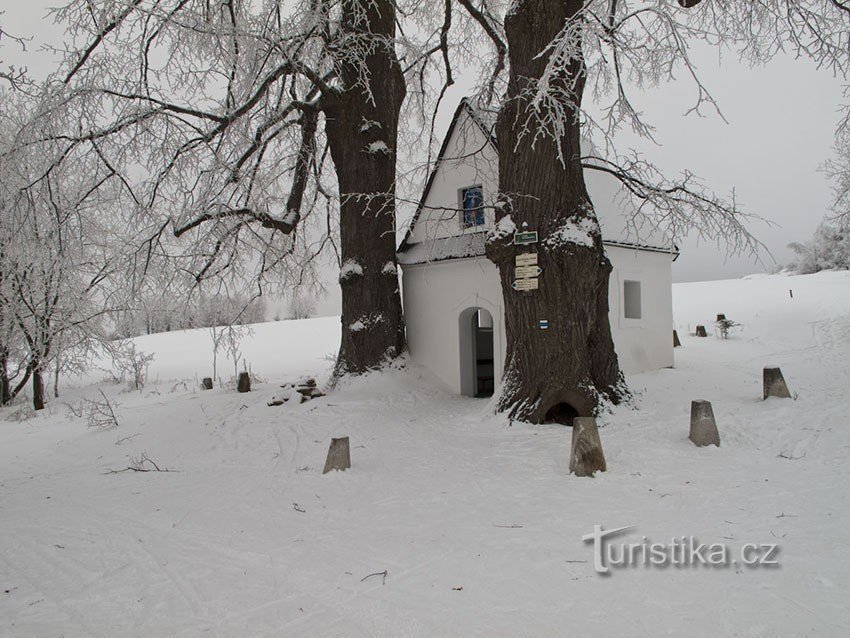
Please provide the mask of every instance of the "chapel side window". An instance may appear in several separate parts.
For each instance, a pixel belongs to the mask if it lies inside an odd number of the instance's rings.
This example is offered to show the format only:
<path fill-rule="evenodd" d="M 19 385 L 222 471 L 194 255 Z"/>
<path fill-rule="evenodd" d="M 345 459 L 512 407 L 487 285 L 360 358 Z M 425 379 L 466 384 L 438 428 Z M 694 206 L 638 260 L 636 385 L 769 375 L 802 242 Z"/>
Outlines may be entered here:
<path fill-rule="evenodd" d="M 625 280 L 623 287 L 623 302 L 624 318 L 629 319 L 642 319 L 641 283 L 639 281 Z"/>
<path fill-rule="evenodd" d="M 467 228 L 478 226 L 483 226 L 485 223 L 483 191 L 481 186 L 474 186 L 461 190 L 462 218 L 462 227 Z"/>

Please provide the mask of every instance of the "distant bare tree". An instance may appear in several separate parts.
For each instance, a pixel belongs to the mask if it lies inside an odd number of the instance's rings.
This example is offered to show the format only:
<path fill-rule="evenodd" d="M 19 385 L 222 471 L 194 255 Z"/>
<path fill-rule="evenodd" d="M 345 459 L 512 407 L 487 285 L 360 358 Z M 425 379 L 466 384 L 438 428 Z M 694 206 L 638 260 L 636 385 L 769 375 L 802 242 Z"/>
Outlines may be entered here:
<path fill-rule="evenodd" d="M 824 221 L 819 225 L 811 239 L 804 243 L 795 242 L 788 245 L 797 255 L 797 260 L 793 267 L 799 274 L 808 274 L 831 269 L 850 269 L 850 222 L 840 219 L 836 222 Z"/>
<path fill-rule="evenodd" d="M 292 291 L 288 305 L 287 318 L 296 320 L 309 318 L 315 315 L 317 302 L 314 294 L 310 291 L 297 288 Z"/>
<path fill-rule="evenodd" d="M 0 108 L 0 246 L 0 298 L 4 342 L 0 351 L 3 359 L 5 399 L 10 401 L 31 379 L 34 409 L 41 410 L 45 402 L 44 374 L 51 366 L 54 370 L 56 389 L 60 372 L 79 368 L 90 355 L 92 345 L 103 337 L 102 320 L 110 312 L 112 300 L 108 284 L 114 269 L 108 213 L 112 194 L 109 183 L 115 175 L 90 155 L 68 154 L 60 165 L 54 161 L 60 145 L 32 144 L 23 122 L 31 121 L 32 105 L 18 94 L 16 101 L 7 101 Z M 12 388 L 8 372 L 10 345 L 17 349 L 22 376 Z"/>

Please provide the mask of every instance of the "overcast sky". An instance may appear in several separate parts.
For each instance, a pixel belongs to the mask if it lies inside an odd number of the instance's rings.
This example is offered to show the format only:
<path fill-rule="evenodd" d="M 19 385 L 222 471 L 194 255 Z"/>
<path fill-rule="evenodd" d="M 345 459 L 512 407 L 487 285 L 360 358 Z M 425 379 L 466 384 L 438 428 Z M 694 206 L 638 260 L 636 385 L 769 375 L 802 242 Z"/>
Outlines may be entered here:
<path fill-rule="evenodd" d="M 623 143 L 636 148 L 673 176 L 684 168 L 702 177 L 712 189 L 723 194 L 735 189 L 737 201 L 748 211 L 771 221 L 776 226 L 753 224 L 752 229 L 779 263 L 786 263 L 793 257 L 786 244 L 807 239 L 830 208 L 831 184 L 818 169 L 830 155 L 842 97 L 842 82 L 827 72 L 816 70 L 810 62 L 786 57 L 775 60 L 765 67 L 753 69 L 739 63 L 731 54 L 720 56 L 716 50 L 704 47 L 692 52 L 704 81 L 718 101 L 728 123 L 717 117 L 682 116 L 694 99 L 694 87 L 686 82 L 670 83 L 643 96 L 640 107 L 655 126 L 658 146 L 644 140 L 624 138 Z M 42 42 L 60 39 L 61 31 L 44 19 L 49 6 L 56 4 L 55 0 L 30 0 L 26 3 L 1 0 L 3 28 L 16 35 L 32 36 L 33 40 L 25 54 L 10 42 L 1 43 L 0 60 L 28 66 L 35 75 L 46 73 L 53 61 L 51 56 L 37 53 Z M 727 257 L 724 249 L 690 240 L 679 242 L 682 253 L 673 270 L 675 282 L 734 277 L 763 270 L 774 262 L 766 254 L 764 267 L 745 257 Z M 437 128 L 442 135 L 460 98 L 469 88 L 462 80 L 448 95 Z M 339 296 L 333 285 L 331 295 L 320 306 L 321 314 L 338 313 Z"/>

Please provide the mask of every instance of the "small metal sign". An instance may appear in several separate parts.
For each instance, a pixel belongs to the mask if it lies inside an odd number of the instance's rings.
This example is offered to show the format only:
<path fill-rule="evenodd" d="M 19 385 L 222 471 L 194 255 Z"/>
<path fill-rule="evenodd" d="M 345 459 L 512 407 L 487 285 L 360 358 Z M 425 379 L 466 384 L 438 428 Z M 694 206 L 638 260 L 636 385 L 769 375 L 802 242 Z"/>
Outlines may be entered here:
<path fill-rule="evenodd" d="M 539 286 L 538 284 L 539 280 L 536 278 L 529 279 L 518 279 L 513 282 L 512 286 L 514 290 L 521 291 L 525 291 L 538 290 Z"/>
<path fill-rule="evenodd" d="M 514 236 L 514 243 L 518 245 L 522 245 L 533 244 L 538 243 L 538 235 L 537 231 L 526 231 L 522 232 L 516 232 Z"/>
<path fill-rule="evenodd" d="M 538 253 L 525 253 L 523 254 L 517 255 L 515 259 L 517 267 L 537 265 L 538 261 Z"/>
<path fill-rule="evenodd" d="M 515 271 L 515 275 L 517 279 L 526 278 L 533 278 L 538 276 L 542 273 L 542 269 L 535 265 L 531 265 L 527 266 L 520 266 L 516 267 Z"/>
<path fill-rule="evenodd" d="M 549 328 L 549 324 L 548 320 L 539 320 L 539 327 L 541 330 L 545 330 Z"/>

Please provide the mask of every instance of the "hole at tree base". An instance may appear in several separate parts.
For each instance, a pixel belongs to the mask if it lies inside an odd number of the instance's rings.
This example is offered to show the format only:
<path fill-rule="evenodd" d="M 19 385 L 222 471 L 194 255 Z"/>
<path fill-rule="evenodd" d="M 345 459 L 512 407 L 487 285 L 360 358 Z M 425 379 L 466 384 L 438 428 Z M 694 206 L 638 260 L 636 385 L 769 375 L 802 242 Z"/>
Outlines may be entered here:
<path fill-rule="evenodd" d="M 559 424 L 572 426 L 575 418 L 580 416 L 577 410 L 570 404 L 564 402 L 556 404 L 547 412 L 543 422 L 547 424 Z"/>

